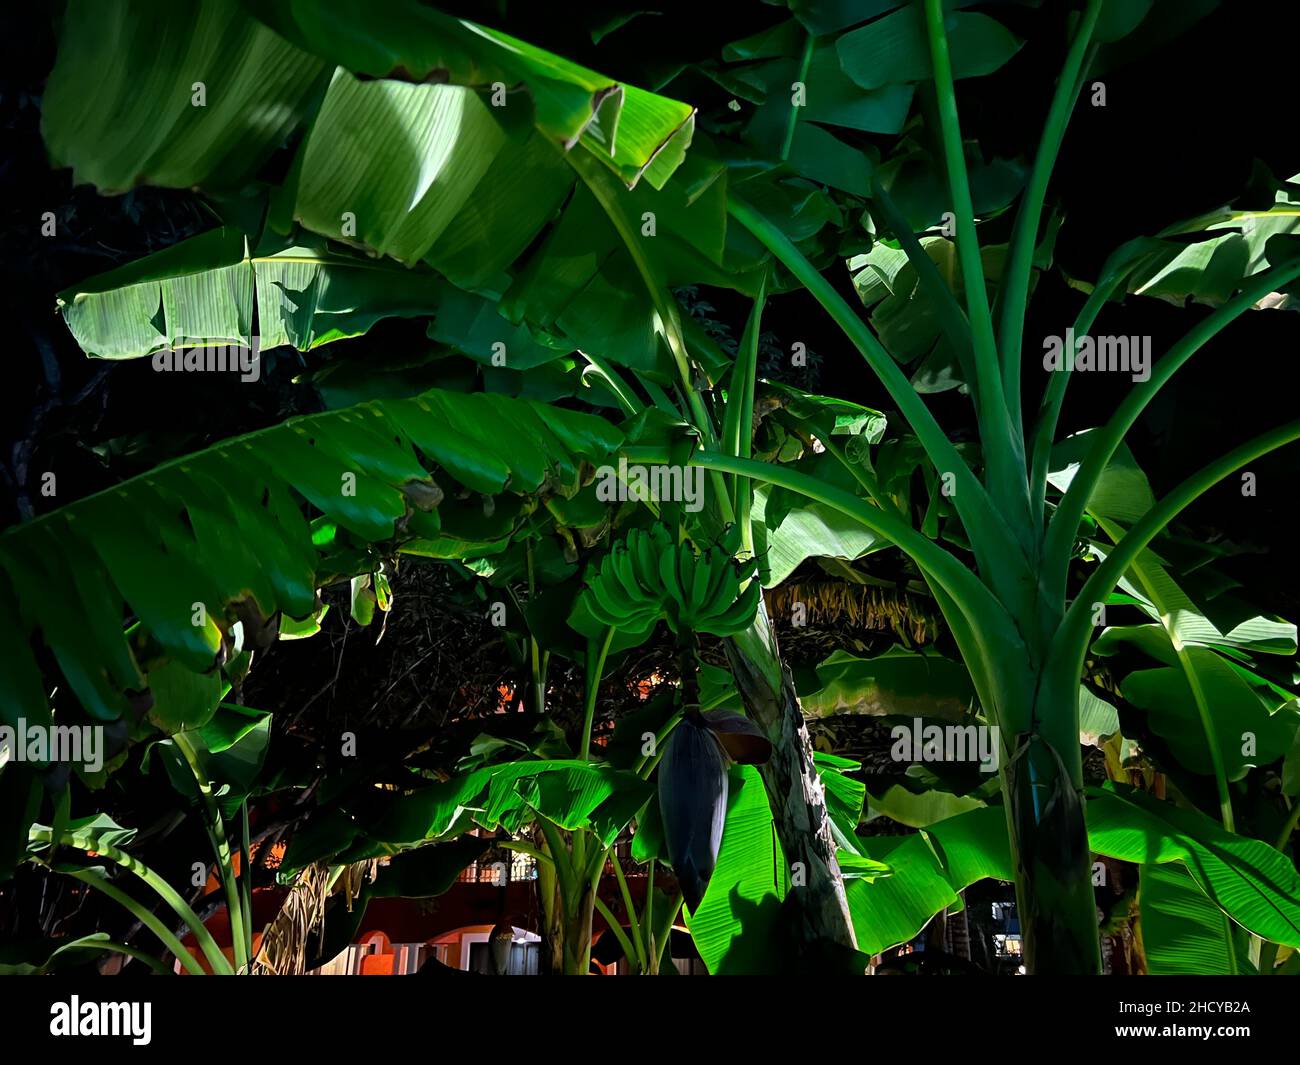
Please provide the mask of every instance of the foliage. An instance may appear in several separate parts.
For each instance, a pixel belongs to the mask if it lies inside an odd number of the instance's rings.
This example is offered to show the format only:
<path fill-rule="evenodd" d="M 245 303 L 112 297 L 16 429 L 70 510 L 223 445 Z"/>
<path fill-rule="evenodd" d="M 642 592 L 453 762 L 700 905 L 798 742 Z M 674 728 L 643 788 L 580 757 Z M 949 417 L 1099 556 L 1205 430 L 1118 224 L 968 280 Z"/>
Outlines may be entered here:
<path fill-rule="evenodd" d="M 168 459 L 155 446 L 145 472 L 0 533 L 0 722 L 98 722 L 118 728 L 114 763 L 71 784 L 52 766 L 4 765 L 8 846 L 121 902 L 189 971 L 248 971 L 253 960 L 249 806 L 299 782 L 289 766 L 265 767 L 272 722 L 229 701 L 265 648 L 319 631 L 333 587 L 361 627 L 392 609 L 399 563 L 447 566 L 482 605 L 510 607 L 503 637 L 535 735 L 480 734 L 437 773 L 406 748 L 365 767 L 311 766 L 322 793 L 293 829 L 280 874 L 388 862 L 359 898 L 433 895 L 482 850 L 470 830 L 538 859 L 540 898 L 558 969 L 587 973 L 598 911 L 635 972 L 657 973 L 680 910 L 710 972 L 855 971 L 914 936 L 980 879 L 1015 881 L 1029 972 L 1099 972 L 1093 853 L 1140 867 L 1137 926 L 1152 971 L 1272 972 L 1300 943 L 1295 626 L 1225 590 L 1214 551 L 1193 550 L 1174 522 L 1217 485 L 1300 437 L 1292 421 L 1227 450 L 1160 497 L 1124 443 L 1181 367 L 1250 309 L 1295 306 L 1295 184 L 1258 171 L 1235 203 L 1119 245 L 1081 292 L 1064 364 L 1042 382 L 1025 370 L 1030 298 L 1063 276 L 1053 245 L 1070 220 L 1048 203 L 1065 131 L 1091 73 L 1186 27 L 1176 4 L 1081 0 L 1066 11 L 972 11 L 970 3 L 798 4 L 744 24 L 716 55 L 677 62 L 636 87 L 493 28 L 407 0 L 333 4 L 203 0 L 195 12 L 150 0 L 146 17 L 118 3 L 68 3 L 41 116 L 51 160 L 107 195 L 147 184 L 200 191 L 222 224 L 63 290 L 57 310 L 87 357 L 120 362 L 233 347 L 275 354 L 269 369 L 326 406 Z M 763 596 L 811 565 L 856 582 L 889 565 L 931 597 L 945 625 L 943 647 L 838 648 L 797 692 Z M 168 880 L 132 855 L 130 833 L 107 816 L 71 817 L 93 788 L 147 777 L 152 759 L 195 808 L 212 845 L 233 935 L 229 959 Z M 873 789 L 857 760 L 810 753 L 804 717 L 848 710 L 996 730 L 998 779 L 934 765 Z M 1101 315 L 1131 294 L 1210 307 L 1112 407 L 1080 411 L 1085 431 L 1060 432 L 1076 355 Z M 795 299 L 826 313 L 832 346 L 856 349 L 871 371 L 860 403 L 764 376 L 765 315 Z M 1016 72 L 1015 55 L 1048 48 L 1057 15 L 1069 38 L 1041 133 L 991 152 L 964 132 L 957 99 Z M 661 620 L 671 636 L 673 694 L 600 735 L 601 682 L 633 650 L 657 639 Z M 620 463 L 673 468 L 706 484 L 700 504 L 601 488 Z M 649 884 L 639 913 L 616 860 L 622 920 L 598 892 L 613 846 L 628 835 Z M 32 972 L 103 949 L 153 957 L 97 933 L 5 964 Z M 167 920 L 118 888 L 103 867 L 63 861 L 68 850 L 95 852 L 149 884 Z M 581 690 L 581 727 L 554 724 L 560 674 Z M 1086 787 L 1080 738 L 1101 749 L 1111 784 Z M 701 288 L 745 322 L 736 342 L 698 298 Z M 177 921 L 198 939 L 201 962 L 174 935 Z M 910 827 L 905 835 L 873 834 L 878 817 Z M 375 357 L 393 335 L 405 345 L 395 362 Z"/>

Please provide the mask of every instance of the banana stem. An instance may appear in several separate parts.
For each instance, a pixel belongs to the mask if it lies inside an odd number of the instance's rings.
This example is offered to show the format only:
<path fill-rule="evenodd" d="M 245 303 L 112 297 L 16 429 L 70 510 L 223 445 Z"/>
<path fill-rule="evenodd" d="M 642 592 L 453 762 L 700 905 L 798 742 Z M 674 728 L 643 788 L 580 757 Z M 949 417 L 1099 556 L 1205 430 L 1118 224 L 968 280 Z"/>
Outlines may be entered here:
<path fill-rule="evenodd" d="M 700 716 L 700 698 L 697 669 L 697 638 L 692 630 L 684 630 L 678 637 L 678 662 L 680 678 L 679 697 L 682 710 L 685 715 Z"/>
<path fill-rule="evenodd" d="M 245 972 L 249 963 L 248 942 L 245 937 L 243 907 L 239 888 L 234 875 L 232 852 L 223 819 L 210 782 L 200 762 L 196 748 L 184 732 L 177 732 L 172 737 L 177 749 L 183 756 L 193 775 L 206 816 L 208 834 L 213 846 L 217 861 L 217 868 L 224 890 L 229 920 L 235 969 L 239 973 Z"/>
<path fill-rule="evenodd" d="M 586 694 L 581 751 L 581 758 L 584 762 L 590 758 L 591 736 L 598 693 L 608 652 L 617 629 L 613 626 L 608 626 L 596 653 L 594 663 L 590 661 L 592 649 L 589 645 L 589 666 L 586 677 Z"/>
<path fill-rule="evenodd" d="M 545 682 L 538 641 L 530 631 L 529 639 L 530 651 L 531 679 L 535 708 L 539 714 L 545 713 Z M 535 592 L 534 564 L 531 541 L 525 543 L 527 578 L 530 605 L 532 603 Z"/>

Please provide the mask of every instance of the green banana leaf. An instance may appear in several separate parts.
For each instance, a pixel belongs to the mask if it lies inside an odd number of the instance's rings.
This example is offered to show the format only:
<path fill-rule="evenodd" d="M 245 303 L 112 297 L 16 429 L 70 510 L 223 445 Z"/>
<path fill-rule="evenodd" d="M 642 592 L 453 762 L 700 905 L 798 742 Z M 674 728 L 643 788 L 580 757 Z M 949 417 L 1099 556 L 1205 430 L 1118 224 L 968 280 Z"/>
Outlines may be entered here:
<path fill-rule="evenodd" d="M 1180 767 L 1207 776 L 1215 772 L 1210 746 L 1214 744 L 1227 781 L 1242 780 L 1250 768 L 1275 762 L 1290 750 L 1300 728 L 1300 715 L 1286 697 L 1270 692 L 1266 701 L 1225 658 L 1204 647 L 1184 648 L 1181 659 L 1186 669 L 1166 667 L 1135 671 L 1124 678 L 1119 691 L 1129 703 L 1145 712 L 1149 726 L 1167 742 Z M 1199 698 L 1208 708 L 1209 735 L 1195 709 Z M 1189 682 L 1189 676 L 1195 676 L 1195 689 Z"/>
<path fill-rule="evenodd" d="M 374 78 L 403 80 L 418 84 L 437 80 L 490 92 L 500 87 L 497 106 L 508 108 L 521 86 L 530 99 L 537 128 L 566 149 L 581 144 L 631 186 L 643 175 L 658 188 L 681 161 L 694 127 L 694 108 L 617 81 L 490 28 L 450 17 L 414 0 L 307 0 L 243 0 L 245 7 L 289 41 L 345 69 Z"/>
<path fill-rule="evenodd" d="M 895 784 L 886 789 L 878 796 L 871 793 L 868 797 L 868 817 L 886 816 L 896 822 L 916 828 L 927 828 L 953 817 L 985 806 L 986 802 L 974 795 L 958 795 L 933 788 L 917 794 L 902 785 Z"/>
<path fill-rule="evenodd" d="M 1128 292 L 1159 298 L 1182 306 L 1189 301 L 1216 306 L 1223 304 L 1239 289 L 1242 280 L 1269 268 L 1293 254 L 1295 238 L 1300 237 L 1300 173 L 1283 182 L 1275 182 L 1272 203 L 1253 202 L 1235 207 L 1226 207 L 1170 227 L 1160 233 L 1166 246 L 1132 273 L 1127 282 Z M 1281 299 L 1264 301 L 1261 306 L 1298 309 L 1297 287 L 1293 285 Z M 1176 238 L 1192 238 L 1191 243 Z"/>
<path fill-rule="evenodd" d="M 844 651 L 835 651 L 816 667 L 816 686 L 809 680 L 806 689 L 799 692 L 804 711 L 821 717 L 843 712 L 958 721 L 968 716 L 977 696 L 968 672 L 962 663 L 933 652 L 918 652 L 896 647 L 872 658 L 863 658 Z"/>
<path fill-rule="evenodd" d="M 1005 813 L 998 807 L 985 807 L 964 812 L 929 826 L 917 834 L 899 837 L 859 837 L 864 854 L 888 864 L 895 874 L 882 879 L 845 881 L 859 949 L 873 955 L 912 939 L 941 909 L 961 909 L 960 890 L 983 878 L 1012 879 L 1012 865 L 1006 837 Z"/>
<path fill-rule="evenodd" d="M 763 557 L 764 568 L 761 574 L 764 588 L 773 588 L 784 582 L 794 570 L 809 558 L 835 558 L 851 561 L 887 546 L 887 542 L 853 519 L 827 506 L 815 502 L 797 503 L 790 506 L 777 522 L 769 524 L 767 518 L 768 503 L 774 492 L 765 485 L 755 489 L 751 519 L 758 527 L 755 538 L 767 547 Z"/>
<path fill-rule="evenodd" d="M 1215 910 L 1250 932 L 1284 945 L 1293 945 L 1300 936 L 1300 876 L 1286 857 L 1263 842 L 1229 833 L 1203 815 L 1122 786 L 1090 787 L 1086 807 L 1091 849 L 1099 854 L 1148 866 L 1182 863 Z M 914 836 L 860 838 L 864 853 L 889 865 L 895 875 L 872 881 L 848 880 L 846 885 L 860 949 L 875 953 L 911 939 L 940 909 L 961 905 L 956 892 L 984 877 L 1012 880 L 1003 809 L 985 806 L 933 824 Z"/>
<path fill-rule="evenodd" d="M 503 129 L 493 108 L 471 89 L 449 85 L 416 85 L 395 81 L 361 81 L 340 67 L 334 77 L 303 144 L 300 160 L 282 194 L 296 220 L 312 231 L 361 246 L 410 265 L 425 261 L 465 288 L 490 288 L 557 209 L 573 184 L 560 150 L 529 130 L 516 132 Z"/>
<path fill-rule="evenodd" d="M 217 711 L 230 686 L 220 672 L 197 673 L 174 661 L 169 661 L 148 672 L 148 683 L 154 700 L 149 712 L 150 720 L 166 733 L 203 728 Z"/>
<path fill-rule="evenodd" d="M 128 5 L 75 0 L 67 5 L 57 60 L 48 84 L 42 127 L 56 163 L 74 167 L 74 181 L 94 183 L 104 191 L 123 192 L 142 182 L 173 187 L 241 188 L 304 122 L 310 121 L 336 69 L 417 83 L 409 88 L 450 99 L 439 89 L 501 89 L 503 120 L 527 113 L 540 132 L 566 149 L 580 143 L 631 185 L 642 175 L 660 186 L 682 160 L 694 128 L 694 108 L 612 80 L 491 29 L 445 15 L 409 0 L 319 4 L 199 0 L 195 6 L 148 0 Z"/>
<path fill-rule="evenodd" d="M 779 951 L 773 948 L 778 941 L 782 900 L 790 878 L 774 829 L 767 797 L 759 772 L 753 766 L 736 766 L 730 772 L 728 809 L 721 847 L 706 893 L 696 912 L 690 914 L 688 923 L 694 944 L 711 975 L 772 972 L 780 963 Z"/>
<path fill-rule="evenodd" d="M 711 975 L 778 973 L 786 963 L 782 937 L 784 915 L 782 901 L 790 890 L 797 890 L 778 841 L 767 796 L 759 772 L 754 766 L 734 766 L 730 771 L 728 808 L 720 852 L 703 900 L 688 922 L 694 943 Z M 848 775 L 859 763 L 829 755 L 815 755 L 818 772 L 827 792 L 827 807 L 839 848 L 838 856 L 847 882 L 864 882 L 890 876 L 891 866 L 868 855 L 854 831 L 860 818 L 865 788 Z"/>
<path fill-rule="evenodd" d="M 5 623 L 19 635 L 3 651 L 15 670 L 5 676 L 22 712 L 34 719 L 47 705 L 27 637 L 39 630 L 74 692 L 92 715 L 111 721 L 127 711 L 128 695 L 146 687 L 136 657 L 121 628 L 126 604 L 163 651 L 185 668 L 206 673 L 237 619 L 312 616 L 327 566 L 302 510 L 304 500 L 366 544 L 410 536 L 403 527 L 435 521 L 441 494 L 430 468 L 481 494 L 572 493 L 622 441 L 619 432 L 600 418 L 499 396 L 434 391 L 410 400 L 370 403 L 340 411 L 291 419 L 277 426 L 223 442 L 0 534 L 0 564 L 17 608 Z"/>
<path fill-rule="evenodd" d="M 836 45 L 842 67 L 850 79 L 864 89 L 876 89 L 891 83 L 923 81 L 931 76 L 930 48 L 922 9 L 914 4 L 907 6 L 839 37 Z M 976 77 L 994 72 L 1014 56 L 1023 43 L 995 19 L 983 14 L 962 11 L 949 13 L 945 19 L 955 78 Z"/>
<path fill-rule="evenodd" d="M 1163 865 L 1142 865 L 1140 873 L 1139 900 L 1141 940 L 1149 971 L 1152 975 L 1238 975 L 1255 971 L 1248 958 L 1249 944 L 1247 934 L 1205 895 L 1182 863 L 1173 862 Z"/>
<path fill-rule="evenodd" d="M 522 370 L 546 360 L 535 350 L 515 361 L 510 333 L 526 320 L 535 332 L 558 335 L 565 352 L 576 348 L 666 379 L 675 372 L 661 341 L 662 296 L 670 285 L 705 283 L 754 291 L 765 254 L 749 240 L 738 253 L 726 222 L 726 167 L 708 151 L 684 154 L 693 125 L 692 108 L 612 81 L 497 33 L 402 0 L 377 5 L 246 4 L 287 38 L 338 61 L 314 93 L 287 179 L 272 195 L 267 223 L 288 248 L 312 243 L 294 234 L 294 225 L 406 264 L 431 266 L 456 284 L 500 303 L 510 323 L 495 322 L 488 348 L 507 347 L 498 372 Z M 126 320 L 96 320 L 90 303 L 77 324 L 88 350 L 125 357 L 158 349 L 182 331 L 166 318 L 173 291 L 197 294 L 184 329 L 200 337 L 249 334 L 250 280 L 232 243 L 216 265 L 230 267 L 227 275 L 162 279 L 169 284 L 123 293 L 93 291 Z M 364 331 L 369 314 L 437 314 L 422 275 L 408 278 L 378 270 L 360 286 L 393 286 L 353 318 L 337 262 L 332 258 L 313 276 L 255 289 L 267 323 L 263 347 L 286 341 L 304 347 Z M 70 84 L 66 94 L 94 99 L 93 120 L 120 130 L 155 129 L 154 116 L 139 99 L 96 95 L 89 86 L 103 59 L 75 66 L 60 61 L 55 81 Z M 158 34 L 185 43 L 191 23 L 176 9 L 158 11 L 160 28 L 147 34 L 115 9 L 98 33 L 142 52 L 135 66 L 153 72 L 147 51 Z M 70 105 L 47 114 L 47 133 L 55 159 L 75 163 L 98 146 Z M 115 189 L 154 179 L 129 153 L 137 138 L 119 134 L 114 174 L 83 176 Z M 203 0 L 204 17 L 230 22 L 255 37 L 268 31 L 232 0 Z M 180 185 L 221 188 L 201 167 L 201 152 Z M 222 63 L 239 66 L 238 33 L 221 54 Z M 193 135 L 199 141 L 220 136 L 215 117 Z M 320 308 L 312 297 L 332 288 L 338 301 Z M 332 318 L 313 320 L 323 308 Z"/>
<path fill-rule="evenodd" d="M 72 167 L 75 184 L 90 183 L 107 193 L 123 193 L 142 183 L 174 188 L 206 187 L 234 191 L 245 185 L 312 112 L 328 82 L 332 67 L 295 47 L 246 14 L 235 0 L 202 0 L 183 6 L 164 0 L 142 0 L 133 4 L 73 0 L 65 6 L 57 58 L 47 84 L 42 109 L 42 132 L 54 164 Z"/>
<path fill-rule="evenodd" d="M 455 839 L 474 826 L 515 833 L 540 815 L 565 830 L 589 829 L 608 847 L 651 797 L 654 788 L 633 772 L 571 759 L 520 760 L 481 768 L 395 798 L 361 817 L 334 807 L 323 811 L 292 839 L 281 867 L 286 876 L 316 861 L 328 860 L 340 864 L 399 854 L 428 843 Z"/>
<path fill-rule="evenodd" d="M 864 805 L 867 795 L 865 783 L 848 775 L 861 769 L 861 763 L 850 759 L 818 751 L 814 755 L 814 762 L 825 790 L 827 809 L 838 844 L 843 848 L 853 843 L 858 825 L 863 819 Z"/>
<path fill-rule="evenodd" d="M 1208 899 L 1249 932 L 1282 945 L 1300 946 L 1300 875 L 1287 857 L 1263 842 L 1230 833 L 1200 813 L 1158 800 L 1148 794 L 1114 784 L 1101 788 L 1089 788 L 1086 806 L 1091 846 L 1097 853 L 1140 864 L 1182 862 Z"/>
<path fill-rule="evenodd" d="M 659 220 L 654 253 L 668 282 L 728 283 L 728 274 L 708 259 L 720 257 L 725 220 L 721 162 L 707 163 L 667 190 L 668 179 L 681 164 L 693 125 L 693 108 L 616 83 L 485 28 L 448 18 L 421 5 L 394 0 L 380 7 L 250 5 L 282 31 L 327 52 L 340 47 L 357 66 L 323 67 L 314 59 L 311 105 L 298 108 L 280 140 L 301 121 L 306 130 L 284 184 L 272 197 L 269 224 L 285 238 L 259 272 L 270 275 L 294 245 L 293 224 L 407 264 L 429 264 L 458 285 L 498 299 L 511 286 L 510 317 L 549 329 L 561 317 L 575 346 L 628 364 L 665 370 L 644 285 L 602 211 L 596 208 L 613 263 L 586 254 L 578 276 L 560 270 L 563 286 L 536 287 L 563 253 L 563 241 L 538 247 L 528 280 L 511 281 L 525 266 L 515 262 L 571 195 L 576 175 L 564 158 L 574 140 L 550 135 L 583 125 L 574 155 L 599 159 L 622 192 L 645 172 L 631 215 L 638 233 L 647 210 Z M 181 167 L 172 184 L 218 189 L 241 186 L 255 169 L 251 160 L 236 182 L 209 166 L 211 141 L 227 142 L 226 111 L 214 111 L 179 143 L 170 142 L 145 94 L 102 92 L 104 50 L 89 57 L 79 29 L 51 79 L 57 106 L 46 109 L 46 134 L 55 160 L 78 167 L 76 177 L 116 190 L 157 179 L 132 149 L 146 141 Z M 130 320 L 103 322 L 87 311 L 79 325 L 93 351 L 123 358 L 158 349 L 182 331 L 159 311 L 187 295 L 185 329 L 196 337 L 248 336 L 251 278 L 231 240 L 216 264 L 231 268 L 223 277 L 167 277 L 173 283 L 120 294 L 93 291 Z M 365 331 L 370 310 L 401 314 L 432 313 L 425 279 L 377 271 L 356 295 L 376 298 L 351 305 L 332 258 L 315 272 L 298 262 L 283 286 L 259 285 L 256 297 L 268 323 L 264 347 L 288 341 L 302 347 Z M 193 19 L 174 5 L 158 8 L 156 23 L 130 21 L 114 4 L 95 7 L 96 35 L 140 52 L 136 62 L 113 60 L 118 69 L 142 70 L 164 82 L 184 77 L 189 112 L 189 81 L 216 67 L 245 69 L 241 41 L 267 39 L 306 59 L 231 0 L 203 0 L 201 18 L 232 27 L 220 48 L 195 66 L 153 64 L 156 39 L 176 40 L 172 50 L 186 56 Z M 415 49 L 406 60 L 430 63 L 441 84 L 386 78 L 362 82 L 350 71 L 403 73 L 391 50 Z M 515 106 L 498 106 L 471 87 L 500 76 Z M 586 235 L 589 192 L 563 212 Z M 101 167 L 99 129 L 114 128 L 111 170 Z M 509 359 L 509 326 L 502 322 L 495 340 L 507 345 L 506 367 L 527 368 Z M 248 98 L 248 106 L 281 113 L 281 102 Z M 312 299 L 332 286 L 336 300 L 321 307 Z M 366 315 L 348 316 L 350 306 L 366 306 Z M 336 317 L 313 323 L 321 308 Z M 75 25 L 82 5 L 75 4 L 68 22 Z M 365 34 L 348 28 L 364 17 Z"/>
<path fill-rule="evenodd" d="M 930 70 L 929 46 L 920 12 L 898 2 L 851 5 L 853 13 L 828 18 L 823 5 L 791 5 L 795 17 L 724 47 L 723 64 L 703 63 L 699 71 L 754 107 L 744 130 L 745 141 L 771 159 L 780 159 L 797 176 L 855 196 L 869 197 L 873 155 L 863 153 L 859 144 L 841 139 L 834 129 L 892 134 L 904 131 L 914 97 L 915 83 L 926 78 Z M 964 77 L 996 70 L 1020 45 L 999 23 L 983 14 L 954 12 L 947 18 L 956 76 Z M 868 23 L 839 34 L 827 33 L 827 26 L 837 30 L 861 22 Z"/>
<path fill-rule="evenodd" d="M 364 334 L 377 320 L 395 316 L 405 317 L 437 315 L 448 296 L 448 286 L 426 270 L 410 270 L 394 263 L 331 249 L 323 239 L 309 235 L 290 240 L 271 235 L 251 251 L 243 232 L 229 226 L 205 233 L 61 292 L 56 301 L 69 329 L 87 356 L 112 359 L 137 358 L 180 346 L 240 345 L 264 352 L 285 344 L 304 351 L 335 340 Z M 183 354 L 178 351 L 171 360 L 176 369 L 183 368 Z"/>

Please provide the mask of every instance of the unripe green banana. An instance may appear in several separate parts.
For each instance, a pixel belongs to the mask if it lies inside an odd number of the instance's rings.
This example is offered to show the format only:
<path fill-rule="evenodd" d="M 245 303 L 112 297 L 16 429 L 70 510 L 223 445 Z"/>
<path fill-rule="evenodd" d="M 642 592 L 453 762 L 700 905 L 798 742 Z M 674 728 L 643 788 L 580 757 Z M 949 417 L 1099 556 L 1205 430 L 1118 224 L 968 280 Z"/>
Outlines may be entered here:
<path fill-rule="evenodd" d="M 697 561 L 693 547 L 688 543 L 683 543 L 676 548 L 678 585 L 680 589 L 679 607 L 683 615 L 688 617 L 691 613 L 691 594 Z"/>
<path fill-rule="evenodd" d="M 696 560 L 692 583 L 689 592 L 689 609 L 693 617 L 699 615 L 707 606 L 709 602 L 707 593 L 719 562 L 713 550 Z"/>
<path fill-rule="evenodd" d="M 623 596 L 631 603 L 643 603 L 646 599 L 644 592 L 636 578 L 632 554 L 624 545 L 618 545 L 610 556 L 613 574 L 619 584 Z"/>
<path fill-rule="evenodd" d="M 594 618 L 605 625 L 622 625 L 628 616 L 635 612 L 636 605 L 626 597 L 614 574 L 614 555 L 612 554 L 603 561 L 601 568 L 589 584 L 588 606 Z"/>
<path fill-rule="evenodd" d="M 652 537 L 641 530 L 634 530 L 635 541 L 631 541 L 634 557 L 636 575 L 643 589 L 647 593 L 662 589 L 662 582 L 659 573 L 658 559 L 655 552 L 656 545 Z"/>
<path fill-rule="evenodd" d="M 719 616 L 712 619 L 702 625 L 702 630 L 720 636 L 730 636 L 742 631 L 752 623 L 756 613 L 762 588 L 757 580 L 752 580 L 731 606 Z"/>
<path fill-rule="evenodd" d="M 627 618 L 643 613 L 646 608 L 644 598 L 634 584 L 629 588 L 622 576 L 628 565 L 625 550 L 616 550 L 606 560 L 596 587 L 597 594 L 613 612 Z"/>
<path fill-rule="evenodd" d="M 678 556 L 676 551 L 666 551 L 660 555 L 658 569 L 665 591 L 676 604 L 680 604 L 684 598 L 680 584 L 677 569 Z"/>
<path fill-rule="evenodd" d="M 734 574 L 734 569 L 731 558 L 725 552 L 718 548 L 714 548 L 709 552 L 715 561 L 713 574 L 706 592 L 704 602 L 711 605 L 717 602 L 720 596 L 724 594 L 723 589 Z M 726 600 L 727 606 L 734 599 L 735 589 Z"/>

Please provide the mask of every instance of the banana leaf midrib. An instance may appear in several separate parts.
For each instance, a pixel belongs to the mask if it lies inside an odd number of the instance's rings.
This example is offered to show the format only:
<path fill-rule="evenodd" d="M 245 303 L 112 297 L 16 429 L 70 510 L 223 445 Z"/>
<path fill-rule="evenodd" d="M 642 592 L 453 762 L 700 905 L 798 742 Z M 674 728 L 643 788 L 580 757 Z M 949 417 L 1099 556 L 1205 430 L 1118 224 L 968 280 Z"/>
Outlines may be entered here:
<path fill-rule="evenodd" d="M 260 439 L 297 430 L 347 414 L 375 413 L 384 416 L 383 399 L 364 401 L 351 407 L 295 416 L 265 428 L 225 439 L 202 450 L 177 457 L 114 485 L 97 491 L 0 533 L 0 545 L 11 537 L 36 536 L 35 530 L 47 529 L 53 532 L 58 521 L 74 522 L 77 516 L 74 510 L 94 500 L 104 499 L 116 495 L 128 495 L 131 488 L 145 484 L 174 470 L 185 472 L 186 467 L 228 450 L 252 446 Z M 417 403 L 432 393 L 441 394 L 441 390 L 433 389 L 410 398 Z"/>

